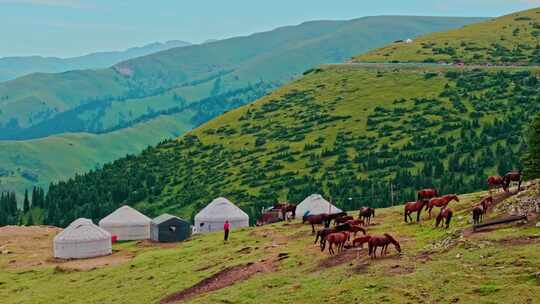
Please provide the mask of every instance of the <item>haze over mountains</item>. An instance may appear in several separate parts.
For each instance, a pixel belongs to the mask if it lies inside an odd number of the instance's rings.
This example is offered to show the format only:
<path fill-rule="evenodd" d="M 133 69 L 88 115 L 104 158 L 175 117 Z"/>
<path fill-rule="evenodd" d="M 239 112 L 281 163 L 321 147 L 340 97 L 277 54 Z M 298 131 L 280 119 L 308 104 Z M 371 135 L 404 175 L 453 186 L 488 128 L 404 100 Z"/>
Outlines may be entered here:
<path fill-rule="evenodd" d="M 413 38 L 422 34 L 456 28 L 485 19 L 473 18 L 382 16 L 361 18 L 347 21 L 314 21 L 261 33 L 203 44 L 171 49 L 119 63 L 108 69 L 70 71 L 57 74 L 33 74 L 0 84 L 0 140 L 0 149 L 7 151 L 0 160 L 0 187 L 19 191 L 32 185 L 48 186 L 49 182 L 91 169 L 129 153 L 138 153 L 145 145 L 154 145 L 165 138 L 176 136 L 229 110 L 253 101 L 279 86 L 290 81 L 308 69 L 323 63 L 342 62 L 357 54 L 399 39 Z M 127 136 L 136 133 L 141 136 Z"/>
<path fill-rule="evenodd" d="M 34 56 L 15 57 L 6 57 L 0 58 L 0 82 L 14 79 L 28 74 L 37 73 L 58 73 L 73 70 L 106 68 L 119 62 L 130 59 L 173 48 L 187 46 L 191 43 L 178 40 L 173 40 L 162 43 L 158 42 L 148 44 L 144 46 L 131 48 L 121 51 L 98 52 L 76 57 L 66 58 Z"/>

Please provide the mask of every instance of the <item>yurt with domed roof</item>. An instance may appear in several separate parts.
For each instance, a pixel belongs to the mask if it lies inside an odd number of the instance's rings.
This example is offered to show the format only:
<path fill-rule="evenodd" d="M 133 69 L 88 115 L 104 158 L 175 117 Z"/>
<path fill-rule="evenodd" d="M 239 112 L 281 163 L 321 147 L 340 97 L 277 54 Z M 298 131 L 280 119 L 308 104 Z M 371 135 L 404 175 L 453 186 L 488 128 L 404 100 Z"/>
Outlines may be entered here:
<path fill-rule="evenodd" d="M 150 233 L 151 219 L 133 208 L 129 206 L 122 206 L 106 217 L 99 222 L 99 226 L 110 233 L 111 235 L 115 235 L 119 241 L 139 240 L 150 239 Z"/>
<path fill-rule="evenodd" d="M 296 210 L 296 214 L 300 216 L 309 215 L 316 215 L 325 213 L 328 214 L 333 214 L 342 212 L 342 210 L 338 208 L 325 199 L 319 194 L 312 194 L 306 198 L 299 204 L 297 206 Z"/>
<path fill-rule="evenodd" d="M 242 210 L 227 199 L 222 197 L 221 197 L 214 200 L 195 216 L 195 230 L 199 233 L 205 233 L 223 230 L 224 221 L 229 221 L 230 227 L 231 229 L 249 226 L 249 216 Z"/>
<path fill-rule="evenodd" d="M 112 252 L 111 234 L 97 226 L 91 220 L 82 218 L 74 221 L 54 238 L 54 258 L 71 259 L 77 259 L 97 257 L 111 254 Z"/>

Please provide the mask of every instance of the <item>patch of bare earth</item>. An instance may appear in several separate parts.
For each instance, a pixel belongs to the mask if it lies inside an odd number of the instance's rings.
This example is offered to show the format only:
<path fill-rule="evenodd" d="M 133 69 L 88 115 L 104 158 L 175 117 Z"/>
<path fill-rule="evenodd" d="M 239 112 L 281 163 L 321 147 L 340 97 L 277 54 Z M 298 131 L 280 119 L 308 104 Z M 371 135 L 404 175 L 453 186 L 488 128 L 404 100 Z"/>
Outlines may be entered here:
<path fill-rule="evenodd" d="M 105 256 L 86 259 L 63 259 L 51 258 L 48 262 L 55 265 L 57 269 L 80 271 L 84 271 L 111 266 L 122 264 L 131 260 L 134 256 L 134 254 L 129 252 L 123 251 L 114 251 L 111 255 Z"/>
<path fill-rule="evenodd" d="M 209 293 L 220 289 L 225 288 L 248 279 L 254 275 L 260 273 L 266 273 L 275 271 L 277 267 L 278 258 L 265 260 L 258 262 L 245 264 L 227 268 L 205 279 L 189 288 L 174 294 L 168 296 L 161 300 L 160 303 L 175 303 L 185 301 L 203 294 Z"/>

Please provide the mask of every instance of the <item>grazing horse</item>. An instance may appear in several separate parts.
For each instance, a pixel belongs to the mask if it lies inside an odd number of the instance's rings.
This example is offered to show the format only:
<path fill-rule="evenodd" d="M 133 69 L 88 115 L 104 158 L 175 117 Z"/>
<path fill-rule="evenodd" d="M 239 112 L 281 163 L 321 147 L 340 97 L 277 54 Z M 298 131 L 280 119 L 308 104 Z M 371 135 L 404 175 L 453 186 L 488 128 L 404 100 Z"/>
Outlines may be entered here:
<path fill-rule="evenodd" d="M 333 233 L 338 232 L 335 228 L 324 228 L 324 229 L 317 231 L 316 239 L 315 240 L 314 244 L 316 244 L 319 240 L 320 238 L 320 245 L 321 251 L 324 251 L 326 242 L 326 238 L 329 234 Z"/>
<path fill-rule="evenodd" d="M 498 176 L 492 176 L 488 177 L 487 181 L 488 185 L 488 190 L 491 191 L 493 187 L 494 188 L 497 189 L 501 187 L 505 188 L 504 187 L 504 179 L 502 176 Z"/>
<path fill-rule="evenodd" d="M 436 219 L 435 227 L 437 228 L 442 221 L 444 218 L 445 220 L 445 228 L 448 229 L 449 227 L 450 222 L 452 218 L 453 212 L 449 207 L 443 207 L 440 212 Z"/>
<path fill-rule="evenodd" d="M 426 204 L 426 200 L 418 200 L 420 201 L 406 203 L 404 207 L 404 219 L 406 223 L 408 222 L 407 218 L 408 219 L 412 222 L 413 221 L 410 215 L 414 212 L 417 212 L 417 222 L 421 221 L 420 220 L 420 215 L 423 208 Z"/>
<path fill-rule="evenodd" d="M 383 236 L 372 236 L 368 242 L 369 254 L 369 255 L 372 259 L 376 258 L 376 251 L 378 247 L 381 247 L 381 256 L 387 254 L 387 250 L 389 243 L 393 244 L 398 252 L 401 253 L 401 248 L 399 242 L 393 238 L 393 237 L 388 234 L 384 234 Z"/>
<path fill-rule="evenodd" d="M 314 225 L 323 224 L 327 228 L 328 228 L 330 223 L 329 216 L 328 214 L 324 213 L 323 214 L 313 215 L 307 215 L 303 216 L 303 220 L 302 223 L 308 222 L 312 227 L 312 234 L 315 234 L 315 230 Z"/>
<path fill-rule="evenodd" d="M 365 226 L 365 222 L 362 220 L 350 220 L 345 223 L 347 223 L 354 226 Z"/>
<path fill-rule="evenodd" d="M 273 206 L 273 209 L 277 210 L 281 210 L 284 221 L 288 212 L 291 212 L 292 216 L 292 219 L 295 219 L 296 215 L 296 205 L 288 203 L 278 203 Z"/>
<path fill-rule="evenodd" d="M 362 235 L 366 235 L 366 230 L 363 228 L 359 226 L 352 226 L 347 230 L 352 233 L 355 238 L 358 231 L 359 233 L 360 231 L 364 234 Z"/>
<path fill-rule="evenodd" d="M 435 197 L 438 197 L 438 193 L 436 189 L 422 189 L 417 192 L 418 200 L 428 200 Z"/>
<path fill-rule="evenodd" d="M 445 207 L 453 200 L 459 202 L 459 199 L 457 195 L 453 194 L 449 194 L 444 196 L 430 199 L 428 205 L 428 212 L 430 219 L 431 217 L 431 212 L 434 207 Z"/>
<path fill-rule="evenodd" d="M 338 252 L 341 252 L 345 244 L 349 238 L 350 236 L 348 232 L 344 231 L 342 232 L 338 232 L 330 234 L 326 237 L 327 242 L 328 240 L 329 246 L 329 253 L 332 255 L 336 253 L 334 251 L 333 248 L 334 243 L 337 247 Z"/>
<path fill-rule="evenodd" d="M 509 187 L 511 182 L 518 182 L 518 192 L 521 191 L 522 176 L 522 172 L 520 171 L 514 171 L 507 173 L 503 178 L 503 189 L 507 192 L 509 191 Z"/>
<path fill-rule="evenodd" d="M 360 246 L 360 248 L 363 248 L 364 243 L 368 243 L 371 238 L 371 236 L 370 235 L 366 235 L 361 237 L 353 239 L 353 247 L 357 247 Z"/>
<path fill-rule="evenodd" d="M 483 221 L 483 217 L 485 213 L 486 214 L 489 207 L 489 206 L 493 205 L 493 199 L 492 195 L 487 197 L 483 198 L 477 205 L 473 206 L 472 212 L 473 214 L 473 222 L 474 224 L 478 224 Z"/>
<path fill-rule="evenodd" d="M 334 224 L 337 225 L 345 223 L 349 221 L 355 220 L 354 219 L 354 217 L 350 216 L 342 216 L 334 219 Z"/>
<path fill-rule="evenodd" d="M 370 223 L 371 217 L 375 217 L 375 209 L 370 207 L 362 207 L 359 212 L 359 218 L 363 220 L 369 225 Z"/>

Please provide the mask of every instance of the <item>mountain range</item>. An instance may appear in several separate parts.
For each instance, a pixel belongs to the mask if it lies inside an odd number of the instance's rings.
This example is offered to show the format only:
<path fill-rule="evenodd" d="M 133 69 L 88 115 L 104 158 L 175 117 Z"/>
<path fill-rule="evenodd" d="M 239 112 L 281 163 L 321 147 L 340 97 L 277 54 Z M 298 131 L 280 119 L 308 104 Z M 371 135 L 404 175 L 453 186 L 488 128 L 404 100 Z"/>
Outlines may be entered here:
<path fill-rule="evenodd" d="M 98 52 L 76 57 L 66 58 L 35 56 L 6 57 L 0 58 L 0 82 L 14 79 L 26 75 L 34 73 L 58 73 L 72 70 L 91 69 L 106 68 L 122 61 L 173 48 L 191 45 L 187 42 L 178 40 L 173 40 L 162 43 L 158 42 L 149 44 L 139 47 L 135 47 L 120 51 Z"/>

